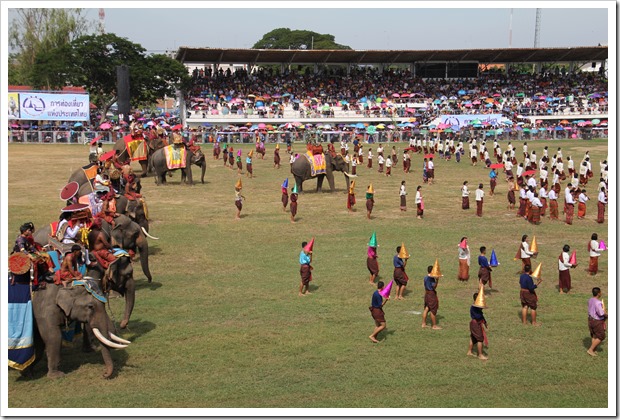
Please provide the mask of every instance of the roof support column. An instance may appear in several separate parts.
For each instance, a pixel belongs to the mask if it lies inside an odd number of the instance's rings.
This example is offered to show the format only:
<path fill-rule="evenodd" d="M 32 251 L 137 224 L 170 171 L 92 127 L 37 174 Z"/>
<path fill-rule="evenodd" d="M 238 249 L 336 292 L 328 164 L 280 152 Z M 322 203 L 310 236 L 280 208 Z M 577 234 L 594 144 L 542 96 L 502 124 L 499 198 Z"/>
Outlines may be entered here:
<path fill-rule="evenodd" d="M 507 79 L 510 79 L 511 63 L 505 63 L 505 70 Z"/>
<path fill-rule="evenodd" d="M 318 63 L 314 63 L 313 68 L 314 66 L 314 73 L 315 75 L 318 74 Z"/>
<path fill-rule="evenodd" d="M 575 64 L 574 60 L 573 62 L 572 60 L 569 64 L 569 74 L 574 74 Z"/>

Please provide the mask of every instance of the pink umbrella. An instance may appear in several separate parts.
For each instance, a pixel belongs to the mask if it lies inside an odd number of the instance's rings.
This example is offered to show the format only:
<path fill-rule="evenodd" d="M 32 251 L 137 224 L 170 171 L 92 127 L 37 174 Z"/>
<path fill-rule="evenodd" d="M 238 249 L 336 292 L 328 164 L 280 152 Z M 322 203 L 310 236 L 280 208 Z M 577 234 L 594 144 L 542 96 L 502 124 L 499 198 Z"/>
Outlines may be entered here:
<path fill-rule="evenodd" d="M 259 123 L 258 126 L 259 129 L 265 129 L 266 127 L 267 126 L 263 123 Z"/>
<path fill-rule="evenodd" d="M 107 122 L 102 123 L 99 127 L 99 128 L 103 130 L 109 129 L 111 128 L 111 124 Z"/>
<path fill-rule="evenodd" d="M 397 98 L 401 97 L 400 96 L 398 93 L 394 93 L 393 92 L 392 97 Z"/>

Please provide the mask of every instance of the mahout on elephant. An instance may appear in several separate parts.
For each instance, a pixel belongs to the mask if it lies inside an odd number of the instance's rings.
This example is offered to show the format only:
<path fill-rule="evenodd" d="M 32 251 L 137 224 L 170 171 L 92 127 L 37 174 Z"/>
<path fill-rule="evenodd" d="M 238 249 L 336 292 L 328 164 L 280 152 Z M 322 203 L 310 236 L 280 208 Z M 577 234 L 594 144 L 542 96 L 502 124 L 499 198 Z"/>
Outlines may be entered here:
<path fill-rule="evenodd" d="M 173 145 L 158 150 L 154 152 L 150 160 L 150 166 L 151 172 L 155 172 L 156 180 L 157 185 L 166 183 L 166 173 L 179 169 L 182 171 L 182 179 L 186 179 L 187 184 L 193 185 L 193 181 L 191 164 L 196 160 L 196 155 L 190 150 L 182 145 Z M 202 167 L 202 179 L 204 183 L 204 174 L 206 167 L 206 162 L 204 158 L 204 154 L 201 153 Z"/>
<path fill-rule="evenodd" d="M 294 175 L 297 188 L 299 192 L 303 192 L 303 182 L 310 179 L 317 178 L 317 192 L 321 192 L 324 178 L 327 178 L 332 193 L 335 190 L 334 171 L 342 172 L 345 177 L 347 192 L 350 184 L 350 177 L 356 177 L 348 173 L 349 166 L 341 154 L 333 153 L 314 153 L 311 151 L 299 155 L 292 164 L 291 171 Z"/>
<path fill-rule="evenodd" d="M 118 247 L 127 251 L 134 256 L 138 251 L 142 270 L 149 283 L 153 280 L 149 268 L 149 254 L 147 238 L 158 239 L 152 236 L 136 223 L 131 220 L 128 216 L 122 214 L 115 217 L 113 226 L 105 220 L 102 220 L 102 231 L 106 236 L 106 240 L 114 247 Z M 33 235 L 35 242 L 43 246 L 48 245 L 52 229 L 51 225 L 47 225 L 36 231 Z"/>

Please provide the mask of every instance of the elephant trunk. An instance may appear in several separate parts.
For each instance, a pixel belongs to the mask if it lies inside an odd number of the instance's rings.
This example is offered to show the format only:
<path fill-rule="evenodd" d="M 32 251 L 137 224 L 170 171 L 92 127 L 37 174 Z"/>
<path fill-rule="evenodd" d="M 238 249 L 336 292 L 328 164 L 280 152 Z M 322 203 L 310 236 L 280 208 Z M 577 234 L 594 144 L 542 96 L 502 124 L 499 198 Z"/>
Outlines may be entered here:
<path fill-rule="evenodd" d="M 140 256 L 141 267 L 143 272 L 147 278 L 149 283 L 153 282 L 152 281 L 152 277 L 149 269 L 148 258 L 148 243 L 145 236 L 142 234 L 140 234 L 137 239 L 136 244 L 139 250 Z"/>

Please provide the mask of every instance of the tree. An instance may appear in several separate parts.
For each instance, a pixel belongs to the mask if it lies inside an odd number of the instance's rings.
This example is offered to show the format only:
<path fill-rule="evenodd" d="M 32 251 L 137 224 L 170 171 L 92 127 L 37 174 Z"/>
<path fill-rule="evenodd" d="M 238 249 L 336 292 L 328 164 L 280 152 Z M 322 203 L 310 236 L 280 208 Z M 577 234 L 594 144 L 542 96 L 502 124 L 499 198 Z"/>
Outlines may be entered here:
<path fill-rule="evenodd" d="M 88 29 L 94 27 L 83 14 L 82 9 L 33 9 L 15 9 L 10 12 L 15 17 L 11 20 L 9 28 L 9 47 L 14 50 L 9 57 L 9 84 L 30 85 L 33 74 L 33 66 L 37 56 L 41 53 L 50 51 L 69 43 L 88 32 Z"/>
<path fill-rule="evenodd" d="M 47 83 L 56 88 L 68 85 L 84 87 L 89 94 L 91 102 L 95 103 L 101 112 L 103 121 L 108 110 L 117 100 L 117 86 L 116 67 L 122 65 L 129 66 L 130 82 L 130 94 L 133 108 L 154 103 L 158 99 L 167 95 L 173 97 L 177 89 L 185 90 L 189 87 L 191 79 L 186 68 L 179 62 L 164 55 L 156 55 L 146 56 L 144 47 L 113 34 L 83 36 L 64 46 L 41 54 L 35 59 L 33 86 L 38 87 Z"/>
<path fill-rule="evenodd" d="M 253 49 L 323 49 L 350 50 L 352 49 L 348 46 L 337 44 L 333 35 L 325 34 L 320 34 L 315 32 L 304 30 L 291 30 L 287 28 L 278 28 L 264 35 L 261 40 L 254 44 Z"/>

